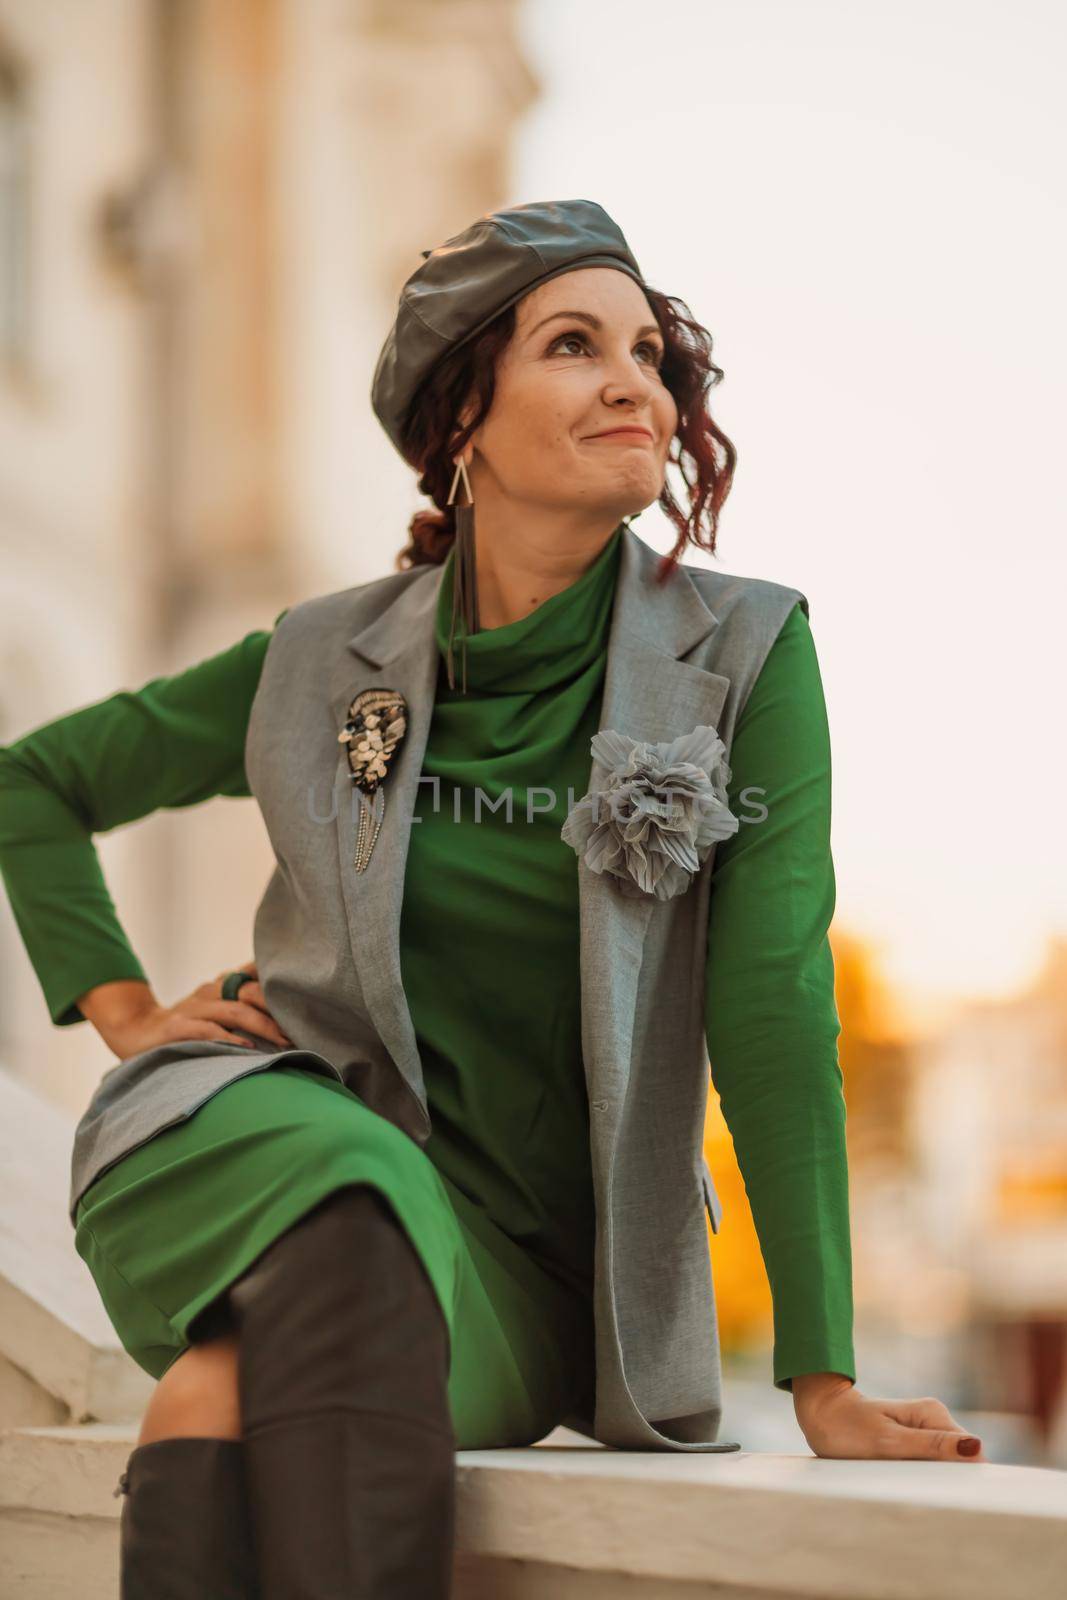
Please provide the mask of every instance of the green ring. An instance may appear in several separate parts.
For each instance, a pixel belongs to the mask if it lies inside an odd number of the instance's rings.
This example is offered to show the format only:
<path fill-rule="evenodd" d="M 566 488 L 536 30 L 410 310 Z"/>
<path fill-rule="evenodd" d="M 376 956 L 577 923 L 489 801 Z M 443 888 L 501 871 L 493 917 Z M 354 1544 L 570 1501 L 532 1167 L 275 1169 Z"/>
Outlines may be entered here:
<path fill-rule="evenodd" d="M 256 981 L 252 975 L 242 971 L 235 971 L 227 974 L 222 985 L 221 995 L 224 1000 L 234 1000 L 238 998 L 238 992 L 244 983 Z"/>

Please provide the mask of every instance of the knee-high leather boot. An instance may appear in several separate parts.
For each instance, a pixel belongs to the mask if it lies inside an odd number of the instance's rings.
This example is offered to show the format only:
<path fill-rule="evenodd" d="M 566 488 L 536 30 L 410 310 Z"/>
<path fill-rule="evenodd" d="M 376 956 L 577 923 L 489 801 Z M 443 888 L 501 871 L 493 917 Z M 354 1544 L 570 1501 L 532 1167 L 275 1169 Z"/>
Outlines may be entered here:
<path fill-rule="evenodd" d="M 152 1441 L 133 1450 L 114 1494 L 124 1494 L 120 1523 L 120 1600 L 258 1600 L 259 1594 L 247 1504 L 242 1440 L 182 1436 Z"/>
<path fill-rule="evenodd" d="M 360 1184 L 335 1191 L 280 1236 L 228 1291 L 239 1335 L 239 1387 L 251 1514 L 262 1600 L 444 1600 L 450 1594 L 454 1543 L 455 1440 L 447 1391 L 450 1353 L 448 1325 L 420 1257 L 386 1199 L 372 1187 Z"/>

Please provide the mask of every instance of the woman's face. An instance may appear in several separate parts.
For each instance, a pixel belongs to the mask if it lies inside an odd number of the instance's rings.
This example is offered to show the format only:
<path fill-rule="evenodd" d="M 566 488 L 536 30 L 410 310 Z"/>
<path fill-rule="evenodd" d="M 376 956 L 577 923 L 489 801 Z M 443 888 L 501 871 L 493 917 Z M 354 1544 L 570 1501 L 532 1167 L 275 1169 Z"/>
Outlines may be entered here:
<path fill-rule="evenodd" d="M 493 404 L 466 453 L 472 480 L 504 499 L 533 509 L 587 512 L 613 520 L 638 512 L 654 502 L 662 491 L 669 446 L 677 423 L 677 406 L 658 374 L 665 346 L 649 304 L 637 282 L 620 270 L 598 267 L 570 271 L 535 288 L 517 306 L 515 334 L 498 361 Z M 640 428 L 642 433 L 606 432 L 623 427 Z"/>

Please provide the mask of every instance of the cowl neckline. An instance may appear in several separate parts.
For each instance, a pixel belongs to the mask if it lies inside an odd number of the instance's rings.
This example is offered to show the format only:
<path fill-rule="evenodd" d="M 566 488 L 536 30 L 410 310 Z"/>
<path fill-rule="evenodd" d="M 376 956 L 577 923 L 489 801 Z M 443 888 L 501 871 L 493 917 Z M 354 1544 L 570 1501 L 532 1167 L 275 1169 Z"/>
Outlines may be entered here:
<path fill-rule="evenodd" d="M 563 685 L 582 674 L 607 647 L 624 525 L 620 523 L 586 571 L 565 589 L 549 597 L 525 617 L 472 635 L 467 639 L 467 688 L 474 694 L 543 690 Z M 453 600 L 455 549 L 453 545 L 444 564 L 435 617 L 435 632 L 440 661 L 439 696 L 463 700 L 462 675 L 462 634 L 457 632 L 455 653 L 456 689 L 448 689 L 446 659 Z"/>

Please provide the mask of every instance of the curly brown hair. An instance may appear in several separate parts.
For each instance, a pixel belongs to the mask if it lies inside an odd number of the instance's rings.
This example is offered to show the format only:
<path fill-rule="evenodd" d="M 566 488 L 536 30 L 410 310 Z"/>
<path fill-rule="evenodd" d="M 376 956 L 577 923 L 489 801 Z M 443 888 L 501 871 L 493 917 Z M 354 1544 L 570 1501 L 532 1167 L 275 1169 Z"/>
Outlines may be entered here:
<path fill-rule="evenodd" d="M 398 570 L 445 562 L 455 536 L 454 507 L 447 504 L 455 469 L 454 461 L 491 409 L 497 361 L 515 333 L 516 307 L 512 304 L 478 334 L 443 357 L 424 379 L 403 426 L 404 456 L 419 474 L 418 488 L 438 509 L 416 511 L 409 528 L 409 542 L 395 559 Z M 725 375 L 712 359 L 712 337 L 681 300 L 646 286 L 642 285 L 665 344 L 660 376 L 676 402 L 678 421 L 668 459 L 678 467 L 687 489 L 688 511 L 681 509 L 666 478 L 658 503 L 679 532 L 675 546 L 661 560 L 658 578 L 665 581 L 690 543 L 714 555 L 720 510 L 730 491 L 737 455 L 735 447 L 708 413 L 707 394 Z M 465 403 L 475 401 L 474 413 L 465 429 L 456 425 Z"/>

